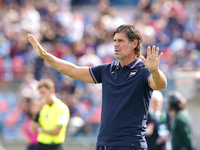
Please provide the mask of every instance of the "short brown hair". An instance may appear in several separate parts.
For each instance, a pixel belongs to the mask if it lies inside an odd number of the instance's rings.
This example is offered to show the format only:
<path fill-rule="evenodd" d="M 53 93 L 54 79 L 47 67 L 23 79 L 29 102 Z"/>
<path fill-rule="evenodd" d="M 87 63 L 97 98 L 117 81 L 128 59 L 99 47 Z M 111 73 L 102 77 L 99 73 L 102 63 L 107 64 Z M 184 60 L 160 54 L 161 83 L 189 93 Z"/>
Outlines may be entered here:
<path fill-rule="evenodd" d="M 129 40 L 131 42 L 135 40 L 139 41 L 138 42 L 138 43 L 135 49 L 134 49 L 137 56 L 138 57 L 139 57 L 141 53 L 142 44 L 143 42 L 141 34 L 140 36 L 140 32 L 139 29 L 138 31 L 136 27 L 130 24 L 125 24 L 120 26 L 114 31 L 113 36 L 114 37 L 116 33 L 125 33 L 126 36 Z"/>
<path fill-rule="evenodd" d="M 54 82 L 50 79 L 42 79 L 39 81 L 38 88 L 39 89 L 42 87 L 47 87 L 45 88 L 50 89 L 55 88 L 55 86 Z"/>

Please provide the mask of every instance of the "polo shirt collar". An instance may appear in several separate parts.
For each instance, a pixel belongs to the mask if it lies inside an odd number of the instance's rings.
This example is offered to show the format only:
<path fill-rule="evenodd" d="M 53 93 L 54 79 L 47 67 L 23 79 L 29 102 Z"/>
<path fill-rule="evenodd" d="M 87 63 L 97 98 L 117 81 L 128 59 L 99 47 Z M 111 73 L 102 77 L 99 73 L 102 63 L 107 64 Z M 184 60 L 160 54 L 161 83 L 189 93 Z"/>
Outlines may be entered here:
<path fill-rule="evenodd" d="M 116 69 L 120 69 L 120 62 L 118 60 L 116 63 Z"/>
<path fill-rule="evenodd" d="M 131 69 L 133 69 L 138 63 L 142 61 L 140 58 L 137 58 L 137 59 L 133 61 L 133 62 L 128 65 L 127 66 Z"/>
<path fill-rule="evenodd" d="M 133 69 L 138 63 L 142 61 L 140 58 L 138 58 L 132 62 L 128 65 L 126 66 L 129 67 L 131 69 Z M 116 69 L 120 69 L 120 62 L 118 61 L 116 65 Z"/>

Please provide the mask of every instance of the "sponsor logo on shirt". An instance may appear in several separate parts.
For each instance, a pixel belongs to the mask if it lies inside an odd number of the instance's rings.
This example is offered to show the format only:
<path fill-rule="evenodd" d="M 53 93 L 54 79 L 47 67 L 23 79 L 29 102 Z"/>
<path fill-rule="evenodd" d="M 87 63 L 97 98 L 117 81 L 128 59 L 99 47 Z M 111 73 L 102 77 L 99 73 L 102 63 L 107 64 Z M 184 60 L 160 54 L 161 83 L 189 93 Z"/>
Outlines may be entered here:
<path fill-rule="evenodd" d="M 137 71 L 138 70 L 132 70 L 129 75 L 129 77 L 132 77 L 136 75 Z"/>

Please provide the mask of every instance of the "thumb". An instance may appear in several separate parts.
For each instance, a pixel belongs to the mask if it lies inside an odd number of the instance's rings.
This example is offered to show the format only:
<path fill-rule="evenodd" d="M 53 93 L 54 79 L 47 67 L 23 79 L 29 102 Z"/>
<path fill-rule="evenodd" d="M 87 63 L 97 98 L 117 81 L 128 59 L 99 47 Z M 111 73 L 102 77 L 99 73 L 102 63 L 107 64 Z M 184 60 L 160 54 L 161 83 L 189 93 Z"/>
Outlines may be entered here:
<path fill-rule="evenodd" d="M 145 60 L 145 59 L 143 55 L 140 55 L 140 58 L 143 62 L 144 64 Z"/>

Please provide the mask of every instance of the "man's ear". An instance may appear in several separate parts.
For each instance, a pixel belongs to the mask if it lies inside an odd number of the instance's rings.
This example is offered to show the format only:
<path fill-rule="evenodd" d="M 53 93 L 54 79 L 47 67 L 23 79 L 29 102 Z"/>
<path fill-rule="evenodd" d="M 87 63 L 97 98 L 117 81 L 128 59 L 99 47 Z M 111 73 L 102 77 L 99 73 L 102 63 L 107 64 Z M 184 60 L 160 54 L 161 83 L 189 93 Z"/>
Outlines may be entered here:
<path fill-rule="evenodd" d="M 134 49 L 137 47 L 138 43 L 138 42 L 139 41 L 135 40 L 131 42 L 130 41 L 129 46 L 132 47 Z"/>

